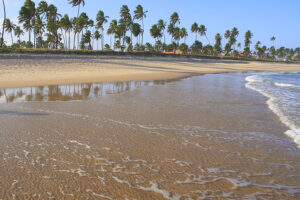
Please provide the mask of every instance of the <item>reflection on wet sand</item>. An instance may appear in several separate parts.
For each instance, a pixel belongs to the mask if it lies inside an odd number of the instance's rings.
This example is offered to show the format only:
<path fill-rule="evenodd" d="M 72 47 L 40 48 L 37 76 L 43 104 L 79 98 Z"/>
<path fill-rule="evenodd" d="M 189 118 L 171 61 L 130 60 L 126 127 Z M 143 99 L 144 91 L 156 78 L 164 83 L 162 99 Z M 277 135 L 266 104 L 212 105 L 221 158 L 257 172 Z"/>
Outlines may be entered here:
<path fill-rule="evenodd" d="M 108 94 L 117 94 L 133 90 L 140 87 L 150 85 L 162 85 L 169 82 L 178 81 L 182 79 L 171 79 L 169 80 L 143 81 L 118 82 L 112 83 L 88 83 L 82 84 L 60 85 L 40 86 L 36 87 L 16 88 L 0 89 L 0 103 L 13 103 L 20 102 L 43 101 L 61 101 L 84 100 L 104 96 Z"/>

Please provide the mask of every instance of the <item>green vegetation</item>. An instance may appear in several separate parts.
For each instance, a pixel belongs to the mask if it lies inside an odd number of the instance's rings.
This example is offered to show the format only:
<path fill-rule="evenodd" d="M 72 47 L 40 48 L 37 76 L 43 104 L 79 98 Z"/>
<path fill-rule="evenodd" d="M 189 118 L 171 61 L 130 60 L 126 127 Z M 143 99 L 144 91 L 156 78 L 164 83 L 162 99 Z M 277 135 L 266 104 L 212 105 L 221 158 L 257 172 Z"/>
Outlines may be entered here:
<path fill-rule="evenodd" d="M 73 7 L 78 7 L 77 17 L 70 18 L 67 14 L 61 15 L 55 5 L 42 1 L 37 5 L 31 0 L 25 0 L 24 4 L 20 9 L 18 19 L 22 27 L 15 25 L 11 20 L 6 18 L 5 5 L 5 1 L 2 0 L 4 11 L 4 20 L 0 43 L 0 52 L 31 53 L 49 53 L 72 54 L 109 55 L 137 55 L 150 56 L 154 55 L 167 56 L 181 56 L 176 54 L 182 54 L 186 56 L 199 57 L 250 60 L 281 61 L 300 61 L 300 47 L 295 49 L 282 47 L 276 49 L 274 45 L 276 40 L 275 35 L 270 38 L 273 44 L 270 48 L 257 41 L 253 50 L 250 46 L 252 42 L 253 33 L 249 30 L 245 33 L 244 38 L 243 48 L 241 52 L 242 45 L 236 40 L 240 33 L 236 27 L 225 31 L 224 35 L 218 32 L 215 36 L 215 42 L 211 44 L 207 36 L 207 29 L 205 25 L 200 25 L 196 22 L 192 24 L 190 29 L 180 26 L 180 19 L 179 15 L 176 11 L 171 15 L 168 23 L 162 19 L 151 27 L 149 33 L 154 39 L 154 44 L 148 42 L 144 45 L 144 21 L 146 20 L 148 11 L 139 4 L 132 13 L 127 5 L 123 5 L 120 10 L 120 19 L 114 19 L 109 22 L 109 17 L 105 15 L 104 11 L 99 11 L 95 17 L 95 21 L 84 12 L 80 13 L 81 6 L 85 6 L 85 0 L 68 0 Z M 188 30 L 192 32 L 195 37 L 194 43 L 190 46 L 186 44 L 186 40 L 189 35 Z M 166 32 L 170 35 L 172 39 L 169 45 L 166 41 Z M 11 37 L 12 44 L 8 46 L 5 41 L 6 37 Z M 207 46 L 198 40 L 198 35 L 206 41 L 207 41 Z M 109 44 L 105 44 L 105 34 L 110 37 Z M 21 39 L 26 31 L 28 34 L 28 40 Z M 104 30 L 104 24 L 109 23 L 108 30 Z M 13 34 L 19 40 L 13 41 Z M 226 41 L 222 42 L 223 37 Z M 101 44 L 99 49 L 99 40 Z"/>

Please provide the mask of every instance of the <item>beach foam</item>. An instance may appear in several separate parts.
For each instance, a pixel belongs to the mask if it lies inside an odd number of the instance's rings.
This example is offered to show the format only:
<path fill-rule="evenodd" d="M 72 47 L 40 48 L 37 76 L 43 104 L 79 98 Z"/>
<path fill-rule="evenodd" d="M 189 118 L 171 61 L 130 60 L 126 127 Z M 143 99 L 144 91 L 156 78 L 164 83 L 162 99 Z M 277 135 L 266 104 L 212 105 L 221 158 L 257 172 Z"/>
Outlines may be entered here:
<path fill-rule="evenodd" d="M 284 124 L 291 129 L 284 133 L 291 138 L 298 146 L 300 149 L 300 126 L 299 122 L 300 118 L 300 105 L 298 101 L 300 92 L 299 90 L 300 86 L 288 83 L 282 83 L 285 81 L 284 78 L 289 79 L 288 75 L 292 74 L 294 76 L 299 74 L 297 73 L 261 73 L 246 77 L 246 87 L 254 90 L 268 97 L 267 104 L 271 111 L 273 111 L 280 119 Z M 278 79 L 283 82 L 274 81 Z"/>

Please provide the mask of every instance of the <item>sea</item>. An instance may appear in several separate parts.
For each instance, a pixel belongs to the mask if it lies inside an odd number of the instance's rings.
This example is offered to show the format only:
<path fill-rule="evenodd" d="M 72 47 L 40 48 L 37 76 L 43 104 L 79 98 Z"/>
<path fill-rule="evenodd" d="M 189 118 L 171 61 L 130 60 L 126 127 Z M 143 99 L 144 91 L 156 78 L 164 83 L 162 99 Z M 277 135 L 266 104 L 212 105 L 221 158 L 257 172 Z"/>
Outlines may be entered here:
<path fill-rule="evenodd" d="M 269 107 L 280 119 L 289 129 L 289 130 L 284 133 L 291 138 L 298 146 L 300 149 L 300 72 L 271 72 L 267 73 L 258 73 L 252 74 L 246 77 L 246 87 L 254 90 L 262 94 L 268 98 L 267 103 Z"/>

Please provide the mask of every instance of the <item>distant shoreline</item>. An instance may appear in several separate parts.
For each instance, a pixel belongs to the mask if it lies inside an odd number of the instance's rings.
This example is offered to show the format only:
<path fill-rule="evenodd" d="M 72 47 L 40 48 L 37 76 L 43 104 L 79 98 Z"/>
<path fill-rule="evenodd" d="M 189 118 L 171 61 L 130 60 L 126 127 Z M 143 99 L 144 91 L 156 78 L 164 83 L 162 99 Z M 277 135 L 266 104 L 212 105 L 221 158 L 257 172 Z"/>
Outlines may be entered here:
<path fill-rule="evenodd" d="M 120 56 L 115 56 L 105 55 L 101 56 L 79 55 L 29 54 L 0 54 L 0 88 L 12 88 L 36 86 L 83 83 L 106 82 L 140 81 L 149 80 L 157 80 L 177 78 L 192 75 L 215 73 L 245 72 L 254 71 L 300 71 L 300 64 L 296 63 L 277 63 L 253 61 L 232 60 L 222 59 L 212 59 L 188 57 L 181 56 L 175 58 L 167 56 L 165 57 L 160 56 L 144 57 L 134 55 Z"/>
<path fill-rule="evenodd" d="M 0 49 L 0 59 L 3 55 L 7 55 L 9 54 L 13 55 L 17 54 L 26 55 L 63 55 L 67 56 L 68 55 L 73 56 L 71 55 L 92 56 L 120 56 L 124 57 L 128 56 L 141 57 L 151 57 L 174 58 L 185 58 L 208 59 L 231 60 L 242 61 L 255 61 L 259 62 L 282 63 L 296 63 L 300 64 L 300 61 L 287 61 L 267 59 L 260 59 L 252 57 L 244 57 L 222 56 L 211 56 L 207 55 L 187 54 L 168 54 L 157 52 L 123 52 L 111 51 L 89 50 L 80 50 L 58 49 L 4 49 Z"/>

